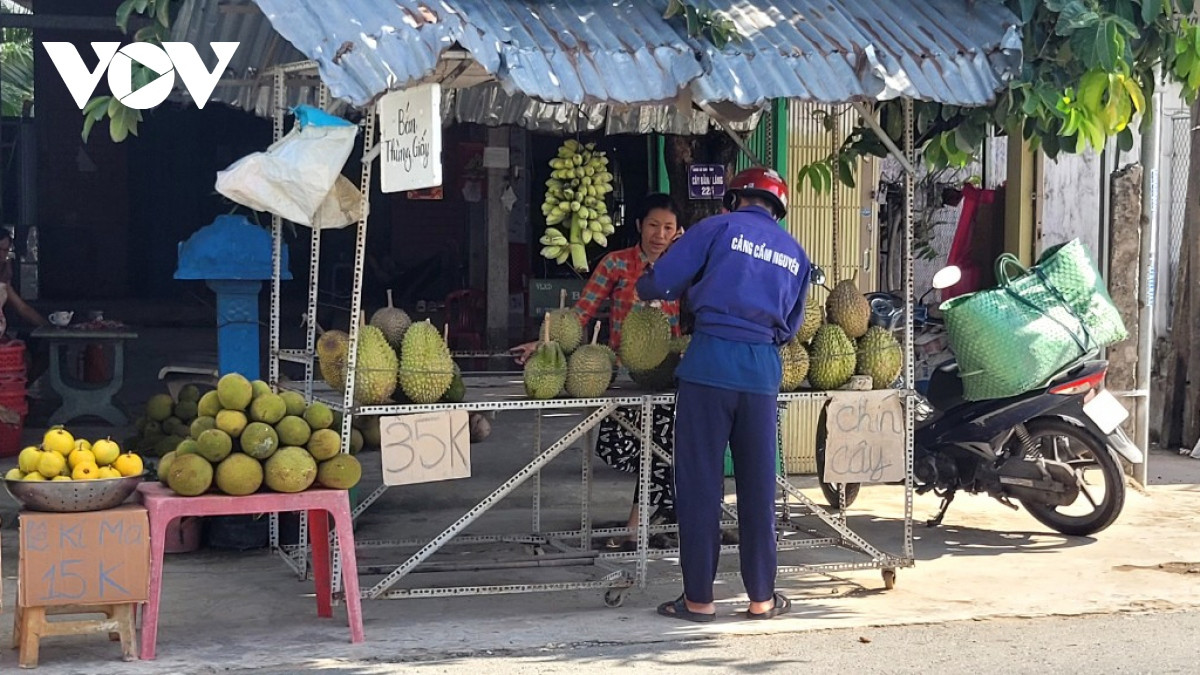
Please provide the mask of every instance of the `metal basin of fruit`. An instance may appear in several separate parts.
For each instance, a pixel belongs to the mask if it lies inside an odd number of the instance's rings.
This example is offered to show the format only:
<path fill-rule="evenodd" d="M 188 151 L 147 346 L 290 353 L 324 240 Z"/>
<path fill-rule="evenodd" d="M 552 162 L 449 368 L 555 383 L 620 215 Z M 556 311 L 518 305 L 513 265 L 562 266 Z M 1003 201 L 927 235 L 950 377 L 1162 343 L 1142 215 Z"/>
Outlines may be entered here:
<path fill-rule="evenodd" d="M 79 512 L 103 510 L 115 507 L 123 503 L 137 488 L 146 474 L 136 476 L 82 480 L 58 481 L 30 481 L 5 479 L 5 486 L 9 494 L 26 509 L 49 512 Z"/>

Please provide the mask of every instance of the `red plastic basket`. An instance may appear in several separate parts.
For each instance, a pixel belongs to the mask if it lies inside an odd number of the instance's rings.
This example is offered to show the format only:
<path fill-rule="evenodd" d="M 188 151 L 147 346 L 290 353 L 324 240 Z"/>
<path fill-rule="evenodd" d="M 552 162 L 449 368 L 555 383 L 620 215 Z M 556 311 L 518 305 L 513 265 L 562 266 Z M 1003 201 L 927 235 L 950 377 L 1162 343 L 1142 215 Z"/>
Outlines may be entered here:
<path fill-rule="evenodd" d="M 20 405 L 8 406 L 19 414 L 21 420 L 16 424 L 6 424 L 0 421 L 0 457 L 11 457 L 19 454 L 24 425 L 28 409 L 23 400 Z"/>
<path fill-rule="evenodd" d="M 17 391 L 24 392 L 26 388 L 27 382 L 26 376 L 24 372 L 4 372 L 0 371 L 0 392 Z"/>
<path fill-rule="evenodd" d="M 0 372 L 8 372 L 19 371 L 23 373 L 25 369 L 25 362 L 24 358 L 25 350 L 25 345 L 23 341 L 17 340 L 11 340 L 0 343 Z"/>
<path fill-rule="evenodd" d="M 28 408 L 25 389 L 21 388 L 16 390 L 6 390 L 0 389 L 0 405 L 14 410 L 21 413 L 26 412 Z"/>

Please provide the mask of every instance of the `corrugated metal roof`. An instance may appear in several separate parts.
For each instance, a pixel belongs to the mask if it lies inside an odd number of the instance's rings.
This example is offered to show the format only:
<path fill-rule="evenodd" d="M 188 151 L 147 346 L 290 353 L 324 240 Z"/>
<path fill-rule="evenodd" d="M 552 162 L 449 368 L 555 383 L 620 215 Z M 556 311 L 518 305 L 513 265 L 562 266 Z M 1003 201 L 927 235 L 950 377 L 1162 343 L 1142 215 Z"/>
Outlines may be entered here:
<path fill-rule="evenodd" d="M 457 44 L 509 90 L 551 102 L 642 104 L 671 102 L 690 85 L 697 100 L 752 105 L 780 97 L 826 102 L 905 96 L 965 105 L 989 103 L 1001 82 L 1019 67 L 1020 41 L 1017 18 L 996 0 L 709 0 L 709 4 L 730 17 L 747 38 L 717 51 L 710 43 L 688 39 L 680 21 L 662 19 L 667 0 L 550 0 L 254 0 L 278 32 L 309 58 L 314 59 L 332 93 L 361 107 L 385 91 L 428 79 L 441 54 Z"/>
<path fill-rule="evenodd" d="M 494 77 L 512 97 L 578 104 L 676 105 L 681 92 L 703 102 L 731 101 L 748 107 L 779 97 L 824 102 L 910 97 L 966 105 L 985 104 L 1020 64 L 1018 20 L 996 0 L 707 0 L 736 22 L 746 39 L 718 51 L 708 42 L 688 39 L 679 20 L 662 20 L 666 0 L 193 0 L 184 0 L 173 25 L 173 39 L 201 44 L 222 39 L 242 42 L 212 99 L 268 115 L 269 82 L 257 79 L 268 67 L 313 58 L 333 95 L 362 107 L 387 90 L 441 78 L 451 70 L 443 57 L 453 48 L 477 62 L 459 85 Z M 289 104 L 313 100 L 313 81 L 289 88 Z"/>
<path fill-rule="evenodd" d="M 867 99 L 888 99 L 902 96 L 967 106 L 990 103 L 1003 80 L 1020 69 L 1021 43 L 1018 19 L 1000 3 L 987 0 L 776 0 L 754 3 L 741 0 L 708 0 L 737 24 L 745 40 L 720 51 L 708 42 L 698 44 L 706 60 L 706 73 L 693 84 L 697 100 L 714 101 L 727 100 L 749 106 L 774 98 L 795 98 L 814 102 L 833 103 Z"/>

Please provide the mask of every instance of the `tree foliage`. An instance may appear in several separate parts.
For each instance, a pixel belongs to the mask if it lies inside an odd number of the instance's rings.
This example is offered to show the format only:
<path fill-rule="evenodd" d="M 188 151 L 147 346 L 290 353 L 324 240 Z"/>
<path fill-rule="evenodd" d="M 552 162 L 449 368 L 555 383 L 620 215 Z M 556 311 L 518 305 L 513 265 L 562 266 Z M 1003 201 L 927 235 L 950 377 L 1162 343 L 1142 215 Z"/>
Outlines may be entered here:
<path fill-rule="evenodd" d="M 133 40 L 137 42 L 150 42 L 160 46 L 169 37 L 172 0 L 124 0 L 116 9 L 116 25 L 128 35 L 130 22 L 137 15 L 149 20 L 134 33 Z M 92 97 L 83 110 L 84 121 L 81 138 L 86 142 L 94 125 L 107 117 L 109 121 L 109 129 L 111 141 L 119 143 L 130 135 L 136 136 L 138 124 L 142 119 L 141 111 L 124 105 L 118 98 L 110 95 Z M 136 91 L 157 78 L 159 74 L 135 61 L 131 68 L 132 91 Z"/>
<path fill-rule="evenodd" d="M 970 108 L 919 101 L 914 103 L 914 145 L 931 168 L 965 166 L 979 155 L 985 138 L 993 127 L 1006 136 L 1018 134 L 1053 159 L 1061 153 L 1079 153 L 1090 147 L 1099 150 L 1114 135 L 1122 151 L 1133 147 L 1132 122 L 1154 90 L 1156 72 L 1180 83 L 1189 102 L 1195 99 L 1200 83 L 1200 23 L 1193 15 L 1193 0 L 1004 0 L 1022 21 L 1023 65 L 1020 73 L 1001 90 L 992 106 Z M 853 186 L 855 162 L 864 155 L 884 157 L 887 147 L 865 126 L 857 128 L 836 152 L 801 169 L 797 180 L 823 192 L 831 189 L 834 179 Z M 879 103 L 880 120 L 887 135 L 899 145 L 904 134 L 901 101 Z"/>

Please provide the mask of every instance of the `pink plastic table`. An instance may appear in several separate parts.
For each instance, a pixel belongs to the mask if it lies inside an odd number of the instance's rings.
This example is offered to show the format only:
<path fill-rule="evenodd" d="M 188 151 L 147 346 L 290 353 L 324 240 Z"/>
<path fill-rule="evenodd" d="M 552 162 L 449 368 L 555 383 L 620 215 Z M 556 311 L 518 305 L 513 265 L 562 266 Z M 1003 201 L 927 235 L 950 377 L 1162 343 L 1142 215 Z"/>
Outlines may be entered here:
<path fill-rule="evenodd" d="M 348 493 L 344 490 L 312 489 L 297 493 L 259 493 L 237 497 L 215 494 L 192 497 L 180 497 L 159 482 L 146 482 L 138 486 L 139 497 L 147 510 L 151 536 L 150 587 L 148 600 L 142 617 L 141 660 L 154 660 L 167 526 L 176 518 L 191 516 L 240 515 L 277 512 L 307 511 L 313 559 L 313 572 L 319 617 L 332 618 L 332 588 L 327 513 L 333 517 L 338 539 L 338 548 L 343 561 L 345 597 L 352 643 L 361 643 L 364 639 L 354 539 Z"/>

